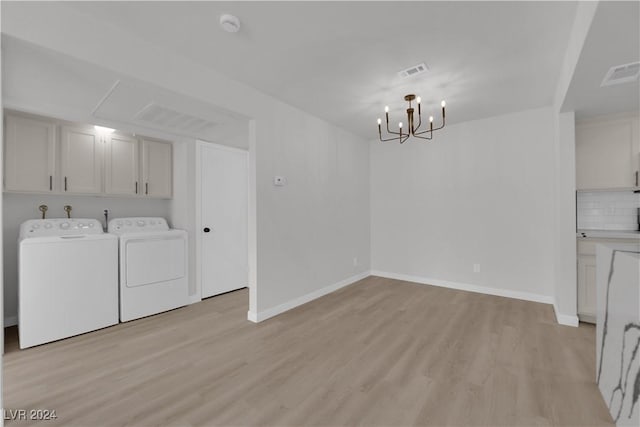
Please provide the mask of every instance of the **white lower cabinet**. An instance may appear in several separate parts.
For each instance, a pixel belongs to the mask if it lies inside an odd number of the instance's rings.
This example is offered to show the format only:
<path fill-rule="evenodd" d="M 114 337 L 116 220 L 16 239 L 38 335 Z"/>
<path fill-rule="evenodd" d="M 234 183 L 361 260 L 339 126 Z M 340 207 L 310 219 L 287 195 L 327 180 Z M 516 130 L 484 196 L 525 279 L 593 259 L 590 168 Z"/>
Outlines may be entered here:
<path fill-rule="evenodd" d="M 635 241 L 631 239 L 579 238 L 577 241 L 577 290 L 578 316 L 581 322 L 596 323 L 596 312 L 597 302 L 596 297 L 597 293 L 596 272 L 596 244 L 617 243 L 628 241 Z"/>
<path fill-rule="evenodd" d="M 578 255 L 578 314 L 581 321 L 595 323 L 596 319 L 596 267 L 595 256 L 589 255 Z"/>

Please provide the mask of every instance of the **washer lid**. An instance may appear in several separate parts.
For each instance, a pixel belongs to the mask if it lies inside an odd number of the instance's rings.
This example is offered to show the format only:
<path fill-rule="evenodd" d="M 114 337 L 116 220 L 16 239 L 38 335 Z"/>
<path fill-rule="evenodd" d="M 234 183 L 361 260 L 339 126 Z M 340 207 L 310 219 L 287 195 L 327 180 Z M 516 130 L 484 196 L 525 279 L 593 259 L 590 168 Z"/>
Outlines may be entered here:
<path fill-rule="evenodd" d="M 97 219 L 67 218 L 54 218 L 48 219 L 28 220 L 21 224 L 19 237 L 21 239 L 38 237 L 57 236 L 80 235 L 92 235 L 104 233 L 101 223 Z"/>

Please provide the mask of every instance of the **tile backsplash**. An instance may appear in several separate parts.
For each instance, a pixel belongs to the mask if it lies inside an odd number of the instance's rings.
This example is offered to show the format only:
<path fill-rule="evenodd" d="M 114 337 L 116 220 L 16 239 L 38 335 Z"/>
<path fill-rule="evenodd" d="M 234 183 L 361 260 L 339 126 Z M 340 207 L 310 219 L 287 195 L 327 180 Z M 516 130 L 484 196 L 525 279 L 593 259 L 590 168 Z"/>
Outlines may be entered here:
<path fill-rule="evenodd" d="M 577 229 L 614 230 L 638 230 L 638 210 L 640 207 L 640 193 L 634 193 L 630 191 L 610 191 L 605 192 L 577 192 Z"/>

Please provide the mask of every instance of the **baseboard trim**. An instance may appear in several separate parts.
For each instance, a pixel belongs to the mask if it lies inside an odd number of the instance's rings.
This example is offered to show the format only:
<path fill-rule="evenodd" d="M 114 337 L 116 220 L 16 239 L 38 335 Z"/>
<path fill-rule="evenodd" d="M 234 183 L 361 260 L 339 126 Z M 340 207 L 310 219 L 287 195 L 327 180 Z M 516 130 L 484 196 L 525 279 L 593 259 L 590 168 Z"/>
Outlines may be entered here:
<path fill-rule="evenodd" d="M 266 310 L 259 312 L 248 311 L 247 316 L 247 320 L 258 323 L 285 312 L 294 308 L 312 301 L 365 278 L 371 275 L 369 271 L 366 271 L 338 282 L 284 303 Z"/>
<path fill-rule="evenodd" d="M 555 303 L 553 297 L 544 295 L 525 292 L 502 289 L 476 285 L 442 280 L 396 273 L 385 272 L 376 270 L 372 270 L 370 275 L 381 277 L 441 287 L 472 292 L 523 300 L 542 303 L 551 304 Z"/>
<path fill-rule="evenodd" d="M 18 321 L 17 316 L 9 316 L 4 318 L 4 327 L 8 327 L 17 325 L 18 323 Z"/>
<path fill-rule="evenodd" d="M 579 319 L 577 315 L 571 315 L 561 314 L 558 309 L 554 301 L 553 305 L 554 311 L 557 323 L 562 325 L 575 327 L 579 326 Z"/>

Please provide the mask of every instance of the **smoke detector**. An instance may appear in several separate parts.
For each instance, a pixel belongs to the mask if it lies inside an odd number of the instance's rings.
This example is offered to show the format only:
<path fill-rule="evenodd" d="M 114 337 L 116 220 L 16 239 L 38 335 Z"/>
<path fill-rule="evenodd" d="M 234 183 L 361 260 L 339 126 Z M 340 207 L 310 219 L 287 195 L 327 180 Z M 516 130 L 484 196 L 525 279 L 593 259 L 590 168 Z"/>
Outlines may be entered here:
<path fill-rule="evenodd" d="M 600 87 L 623 83 L 637 81 L 640 74 L 640 62 L 636 62 L 627 64 L 611 67 L 605 76 Z"/>
<path fill-rule="evenodd" d="M 425 73 L 429 70 L 426 64 L 422 63 L 408 68 L 397 73 L 402 78 L 406 78 L 415 76 L 421 74 Z"/>
<path fill-rule="evenodd" d="M 228 14 L 224 14 L 220 16 L 220 24 L 222 28 L 226 31 L 232 33 L 237 33 L 240 29 L 240 20 L 236 16 Z"/>

